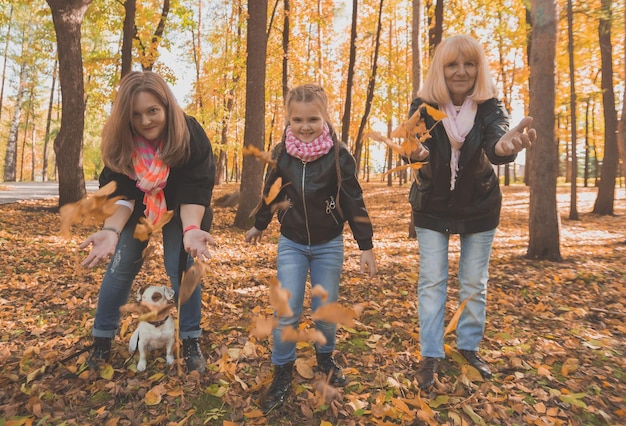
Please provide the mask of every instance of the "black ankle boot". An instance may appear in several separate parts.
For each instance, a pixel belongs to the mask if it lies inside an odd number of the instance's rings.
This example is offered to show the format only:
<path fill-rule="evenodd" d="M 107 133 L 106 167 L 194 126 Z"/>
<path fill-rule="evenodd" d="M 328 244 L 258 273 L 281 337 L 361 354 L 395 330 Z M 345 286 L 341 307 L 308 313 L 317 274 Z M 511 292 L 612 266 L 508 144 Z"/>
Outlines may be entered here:
<path fill-rule="evenodd" d="M 337 364 L 332 355 L 332 353 L 320 353 L 316 352 L 317 364 L 317 369 L 328 377 L 330 374 L 329 384 L 336 386 L 344 386 L 347 381 L 345 376 L 340 366 Z"/>
<path fill-rule="evenodd" d="M 198 338 L 187 338 L 182 341 L 183 357 L 187 365 L 188 372 L 195 371 L 202 373 L 206 370 L 206 360 L 203 355 L 200 346 Z"/>
<path fill-rule="evenodd" d="M 292 375 L 294 362 L 291 362 L 280 366 L 276 365 L 275 364 L 273 380 L 269 389 L 262 402 L 261 407 L 264 413 L 267 414 L 275 408 L 279 407 L 287 398 L 292 388 Z"/>
<path fill-rule="evenodd" d="M 92 350 L 88 359 L 88 363 L 93 366 L 97 365 L 98 362 L 105 362 L 109 360 L 111 355 L 111 346 L 112 338 L 98 337 L 94 337 L 93 342 L 93 346 Z"/>
<path fill-rule="evenodd" d="M 419 389 L 426 390 L 434 384 L 434 375 L 439 373 L 441 362 L 441 358 L 426 357 L 420 362 L 420 366 L 417 372 L 416 376 L 418 383 Z"/>

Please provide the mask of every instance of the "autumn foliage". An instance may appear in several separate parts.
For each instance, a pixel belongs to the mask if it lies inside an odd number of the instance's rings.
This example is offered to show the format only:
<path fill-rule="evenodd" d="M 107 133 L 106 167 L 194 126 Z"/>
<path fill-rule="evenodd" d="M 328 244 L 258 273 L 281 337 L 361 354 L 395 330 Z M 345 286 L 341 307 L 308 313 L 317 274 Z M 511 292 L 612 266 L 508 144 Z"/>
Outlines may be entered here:
<path fill-rule="evenodd" d="M 170 367 L 156 351 L 144 372 L 136 372 L 137 358 L 128 353 L 128 341 L 141 315 L 153 315 L 154 308 L 131 304 L 125 307 L 110 362 L 92 370 L 86 364 L 88 346 L 100 282 L 105 268 L 87 269 L 79 266 L 86 253 L 77 247 L 98 226 L 92 222 L 73 224 L 69 240 L 61 236 L 56 200 L 0 205 L 0 316 L 0 424 L 211 425 L 315 424 L 334 425 L 421 424 L 583 425 L 626 424 L 624 393 L 626 330 L 624 323 L 626 254 L 625 190 L 617 190 L 616 216 L 598 217 L 584 212 L 580 221 L 566 220 L 569 188 L 560 189 L 562 263 L 526 260 L 529 191 L 523 187 L 505 187 L 503 213 L 491 261 L 486 336 L 480 351 L 495 372 L 492 380 L 486 381 L 456 353 L 453 326 L 459 310 L 457 275 L 459 240 L 452 237 L 450 294 L 446 316 L 446 358 L 441 375 L 430 392 L 420 394 L 414 376 L 419 357 L 416 283 L 419 260 L 416 240 L 407 238 L 408 187 L 389 187 L 379 182 L 363 183 L 366 201 L 373 225 L 379 273 L 373 280 L 359 273 L 359 250 L 346 227 L 346 260 L 338 304 L 310 313 L 311 297 L 325 298 L 323 290 L 313 284 L 307 291 L 302 326 L 286 332 L 285 338 L 299 341 L 293 395 L 284 407 L 265 418 L 256 403 L 271 381 L 271 329 L 276 323 L 274 309 L 284 309 L 285 295 L 276 278 L 275 265 L 278 225 L 272 222 L 262 243 L 254 246 L 243 243 L 244 232 L 230 226 L 235 213 L 227 209 L 217 209 L 212 233 L 218 243 L 211 259 L 187 276 L 190 289 L 203 277 L 202 345 L 209 362 L 206 373 L 179 374 L 180 359 Z M 351 382 L 341 390 L 328 385 L 315 370 L 313 320 L 318 317 L 339 321 L 336 357 Z M 132 288 L 167 284 L 157 231 L 155 246 Z M 579 211 L 591 211 L 596 189 L 579 189 Z M 234 191 L 234 184 L 216 187 L 216 196 Z M 167 306 L 176 317 L 179 306 Z"/>

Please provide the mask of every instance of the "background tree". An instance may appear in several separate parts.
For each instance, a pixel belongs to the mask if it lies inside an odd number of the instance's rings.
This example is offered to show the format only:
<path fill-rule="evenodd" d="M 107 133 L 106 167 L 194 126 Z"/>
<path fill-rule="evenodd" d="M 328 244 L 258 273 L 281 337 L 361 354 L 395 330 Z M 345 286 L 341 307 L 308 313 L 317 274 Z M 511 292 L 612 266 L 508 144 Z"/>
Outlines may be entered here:
<path fill-rule="evenodd" d="M 348 145 L 349 139 L 349 134 L 351 119 L 352 97 L 352 90 L 356 57 L 357 24 L 358 0 L 353 0 L 352 5 L 352 16 L 349 49 L 349 56 L 348 69 L 346 77 L 346 94 L 344 106 L 344 110 L 341 121 L 342 123 L 341 140 Z"/>
<path fill-rule="evenodd" d="M 82 144 L 84 125 L 84 114 L 85 110 L 84 97 L 83 66 L 81 48 L 81 24 L 91 0 L 46 0 L 51 10 L 56 34 L 59 65 L 59 79 L 63 102 L 62 107 L 61 128 L 54 142 L 59 180 L 59 206 L 80 200 L 85 194 L 85 183 L 82 162 Z"/>
<path fill-rule="evenodd" d="M 579 218 L 577 207 L 577 182 L 578 172 L 577 149 L 577 117 L 576 113 L 577 103 L 575 85 L 574 43 L 573 32 L 573 19 L 572 0 L 567 0 L 567 18 L 568 44 L 570 92 L 570 103 L 571 131 L 571 160 L 572 164 L 571 171 L 570 200 L 570 211 L 569 218 L 572 220 L 578 220 Z"/>
<path fill-rule="evenodd" d="M 265 66 L 267 42 L 266 26 L 268 7 L 267 0 L 248 0 L 247 50 L 248 54 L 246 66 L 247 73 L 246 84 L 246 95 L 244 145 L 250 145 L 264 151 L 265 119 L 265 84 L 266 70 Z M 243 158 L 242 177 L 240 188 L 240 202 L 235 218 L 234 225 L 241 228 L 247 228 L 250 224 L 250 214 L 261 199 L 262 180 L 264 165 L 249 155 Z"/>
<path fill-rule="evenodd" d="M 556 200 L 557 156 L 557 148 L 555 142 L 554 118 L 555 92 L 555 61 L 557 26 L 557 7 L 556 0 L 531 0 L 531 17 L 532 21 L 531 40 L 533 48 L 530 53 L 530 115 L 534 118 L 533 125 L 537 132 L 537 140 L 530 149 L 532 171 L 530 177 L 529 240 L 527 254 L 529 258 L 553 260 L 561 260 L 559 241 L 560 226 Z"/>
<path fill-rule="evenodd" d="M 615 108 L 615 99 L 613 85 L 612 47 L 611 40 L 612 6 L 612 0 L 602 0 L 601 15 L 598 28 L 600 45 L 602 74 L 601 79 L 602 95 L 604 118 L 604 152 L 601 177 L 596 200 L 593 211 L 595 214 L 608 215 L 613 214 L 615 182 L 619 155 L 617 144 L 617 114 Z"/>

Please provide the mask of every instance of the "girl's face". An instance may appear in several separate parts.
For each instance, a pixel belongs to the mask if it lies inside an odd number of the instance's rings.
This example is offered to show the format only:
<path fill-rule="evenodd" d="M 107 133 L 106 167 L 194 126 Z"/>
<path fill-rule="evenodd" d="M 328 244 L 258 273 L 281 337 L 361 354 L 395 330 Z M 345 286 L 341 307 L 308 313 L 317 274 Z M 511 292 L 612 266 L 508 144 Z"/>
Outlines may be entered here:
<path fill-rule="evenodd" d="M 301 141 L 305 143 L 310 143 L 322 134 L 323 126 L 325 121 L 319 106 L 314 102 L 293 102 L 290 107 L 289 116 L 289 121 L 293 134 Z"/>
<path fill-rule="evenodd" d="M 477 65 L 474 61 L 467 59 L 464 55 L 460 53 L 455 60 L 446 64 L 444 68 L 444 76 L 449 93 L 454 105 L 462 105 L 467 95 L 473 88 L 476 80 L 477 70 Z"/>
<path fill-rule="evenodd" d="M 137 133 L 148 141 L 154 141 L 158 139 L 163 135 L 166 125 L 166 110 L 164 106 L 152 93 L 146 92 L 140 92 L 136 94 L 132 107 L 132 124 L 135 131 Z"/>

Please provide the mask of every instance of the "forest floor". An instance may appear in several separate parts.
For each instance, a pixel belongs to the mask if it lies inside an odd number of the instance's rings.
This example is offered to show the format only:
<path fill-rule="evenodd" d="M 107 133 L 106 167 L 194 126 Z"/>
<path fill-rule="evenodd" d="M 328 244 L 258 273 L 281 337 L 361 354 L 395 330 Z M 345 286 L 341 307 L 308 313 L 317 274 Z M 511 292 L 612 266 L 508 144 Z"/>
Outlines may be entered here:
<path fill-rule="evenodd" d="M 77 247 L 94 227 L 74 226 L 71 240 L 61 239 L 57 199 L 0 205 L 0 425 L 293 425 L 470 425 L 626 425 L 626 323 L 626 196 L 623 188 L 616 191 L 615 216 L 601 217 L 591 214 L 597 189 L 579 189 L 580 221 L 569 220 L 569 188 L 559 188 L 561 262 L 527 260 L 529 190 L 521 186 L 503 188 L 505 204 L 492 255 L 486 333 L 480 352 L 496 372 L 490 381 L 485 381 L 459 358 L 452 333 L 446 337 L 448 355 L 436 386 L 428 393 L 418 391 L 414 373 L 419 360 L 416 283 L 419 259 L 416 240 L 408 238 L 408 187 L 389 187 L 379 182 L 363 183 L 367 203 L 375 230 L 375 249 L 380 273 L 372 280 L 359 273 L 359 251 L 346 226 L 346 259 L 340 297 L 342 306 L 362 305 L 363 310 L 353 327 L 339 326 L 336 357 L 351 383 L 336 392 L 322 392 L 312 368 L 315 364 L 314 348 L 308 343 L 299 343 L 293 394 L 284 406 L 264 417 L 256 404 L 271 381 L 270 340 L 250 337 L 251 322 L 257 315 L 271 315 L 267 284 L 274 275 L 278 223 L 274 220 L 261 244 L 252 247 L 243 242 L 245 231 L 233 227 L 234 209 L 216 209 L 212 233 L 217 242 L 203 286 L 202 346 L 208 359 L 208 372 L 187 374 L 179 359 L 169 368 L 160 352 L 152 352 L 145 372 L 136 372 L 136 358 L 129 354 L 128 341 L 137 324 L 137 316 L 124 313 L 110 362 L 95 370 L 86 367 L 87 352 L 71 357 L 91 343 L 91 329 L 104 266 L 91 270 L 79 266 L 86 253 Z M 158 250 L 146 262 L 133 288 L 167 283 Z M 451 277 L 446 322 L 450 321 L 458 306 L 458 237 L 451 240 Z M 215 188 L 215 197 L 234 191 L 237 185 L 227 184 Z M 310 310 L 305 309 L 304 324 L 311 326 Z"/>

